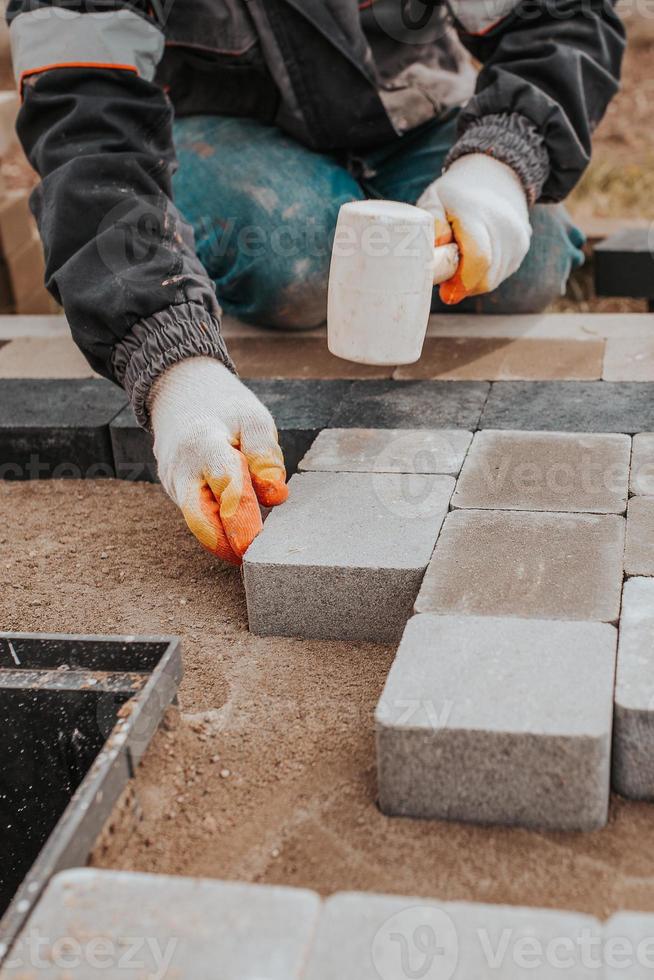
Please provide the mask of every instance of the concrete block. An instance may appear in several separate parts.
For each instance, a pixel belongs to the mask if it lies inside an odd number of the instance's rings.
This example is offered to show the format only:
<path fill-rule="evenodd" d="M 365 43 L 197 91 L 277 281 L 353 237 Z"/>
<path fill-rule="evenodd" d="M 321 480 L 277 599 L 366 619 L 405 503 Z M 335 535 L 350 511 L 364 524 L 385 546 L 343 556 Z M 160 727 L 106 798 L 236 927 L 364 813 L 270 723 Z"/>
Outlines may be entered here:
<path fill-rule="evenodd" d="M 465 430 L 385 429 L 347 429 L 326 429 L 321 432 L 299 465 L 300 471 L 362 472 L 428 473 L 454 475 L 459 473 L 473 435 Z"/>
<path fill-rule="evenodd" d="M 312 380 L 293 379 L 289 380 L 248 380 L 248 385 L 272 413 L 276 423 L 288 474 L 296 472 L 299 463 L 320 431 L 330 425 L 336 407 L 341 404 L 353 382 L 345 380 Z"/>
<path fill-rule="evenodd" d="M 650 231 L 649 227 L 633 227 L 622 229 L 604 241 L 597 244 L 594 250 L 595 289 L 598 296 L 654 297 L 654 259 L 651 252 Z"/>
<path fill-rule="evenodd" d="M 0 378 L 85 378 L 98 377 L 70 336 L 66 337 L 23 337 L 12 340 L 5 346 L 0 354 Z"/>
<path fill-rule="evenodd" d="M 572 913 L 540 909 L 466 903 L 441 902 L 424 898 L 356 893 L 337 893 L 325 901 L 312 951 L 306 969 L 305 980 L 407 980 L 412 977 L 427 980 L 549 980 L 599 980 L 599 974 L 591 967 L 585 967 L 583 952 L 601 936 L 601 926 L 593 917 Z"/>
<path fill-rule="evenodd" d="M 607 341 L 602 377 L 608 381 L 628 381 L 649 382 L 654 381 L 654 338 L 612 338 Z"/>
<path fill-rule="evenodd" d="M 153 452 L 153 439 L 152 434 L 139 426 L 134 415 L 131 405 L 126 405 L 120 413 L 112 420 L 109 429 L 117 478 L 133 481 L 158 482 L 157 464 Z"/>
<path fill-rule="evenodd" d="M 61 315 L 57 316 L 29 315 L 22 316 L 12 315 L 0 315 L 0 340 L 11 340 L 21 337 L 64 337 L 70 335 L 70 330 L 66 318 Z"/>
<path fill-rule="evenodd" d="M 603 959 L 606 971 L 602 974 L 603 980 L 650 980 L 654 973 L 654 915 L 645 913 L 626 911 L 614 915 L 605 923 L 603 933 Z"/>
<path fill-rule="evenodd" d="M 0 979 L 38 977 L 47 980 L 104 978 L 118 980 L 127 974 L 142 977 L 179 977 L 188 980 L 263 978 L 270 980 L 299 980 L 321 907 L 318 895 L 305 890 L 149 874 L 80 869 L 57 874 L 48 887 L 0 971 Z"/>
<path fill-rule="evenodd" d="M 450 313 L 431 315 L 427 331 L 427 337 L 492 338 L 503 340 L 510 339 L 538 339 L 581 340 L 632 337 L 651 337 L 654 330 L 654 313 L 587 313 L 553 313 L 502 315 L 458 314 L 454 316 Z"/>
<path fill-rule="evenodd" d="M 462 510 L 450 513 L 445 522 L 415 605 L 416 612 L 453 613 L 562 620 L 617 621 L 620 609 L 625 519 L 614 515 L 521 513 L 496 511 Z"/>
<path fill-rule="evenodd" d="M 486 382 L 462 382 L 455 385 L 442 381 L 354 381 L 335 407 L 329 422 L 330 427 L 365 428 L 419 428 L 423 429 L 456 428 L 475 430 L 478 426 L 482 409 L 488 395 L 489 387 Z"/>
<path fill-rule="evenodd" d="M 638 496 L 630 499 L 628 508 L 624 564 L 626 575 L 654 576 L 654 497 Z"/>
<path fill-rule="evenodd" d="M 631 493 L 637 495 L 654 495 L 654 432 L 642 432 L 635 435 L 632 441 L 632 453 L 630 487 Z"/>
<path fill-rule="evenodd" d="M 613 754 L 613 785 L 618 792 L 629 798 L 654 800 L 654 580 L 647 578 L 628 579 L 624 586 L 616 676 Z"/>
<path fill-rule="evenodd" d="M 574 382 L 570 381 L 512 382 L 494 383 L 478 428 L 540 430 L 582 432 L 621 432 L 630 434 L 654 429 L 654 383 L 640 382 Z"/>
<path fill-rule="evenodd" d="M 228 339 L 229 350 L 241 377 L 245 379 L 267 378 L 362 379 L 369 378 L 391 378 L 395 366 L 376 366 L 354 363 L 337 357 L 329 352 L 325 333 L 267 330 L 264 336 L 233 336 Z"/>
<path fill-rule="evenodd" d="M 393 815 L 460 820 L 560 830 L 591 830 L 605 825 L 608 811 L 616 628 L 602 623 L 580 623 L 466 616 L 419 615 L 409 621 L 376 711 L 379 799 L 382 812 Z"/>
<path fill-rule="evenodd" d="M 39 379 L 5 379 L 0 386 L 0 479 L 21 479 L 59 477 L 90 478 L 114 474 L 109 425 L 126 403 L 126 394 L 116 386 L 102 379 L 77 380 Z"/>
<path fill-rule="evenodd" d="M 392 376 L 397 379 L 487 380 L 539 380 L 562 379 L 591 380 L 601 378 L 605 345 L 605 340 L 547 339 L 523 338 L 437 337 L 427 336 L 419 362 L 398 367 Z"/>
<path fill-rule="evenodd" d="M 624 513 L 627 503 L 631 441 L 628 436 L 617 434 L 585 434 L 484 430 L 476 434 L 462 470 L 452 502 L 454 507 L 463 508 L 571 512 Z"/>
<path fill-rule="evenodd" d="M 250 631 L 258 634 L 370 640 L 388 642 L 400 638 L 447 510 L 454 483 L 452 477 L 429 475 L 334 473 L 302 473 L 291 478 L 289 501 L 270 513 L 263 531 L 245 554 L 244 573 Z"/>

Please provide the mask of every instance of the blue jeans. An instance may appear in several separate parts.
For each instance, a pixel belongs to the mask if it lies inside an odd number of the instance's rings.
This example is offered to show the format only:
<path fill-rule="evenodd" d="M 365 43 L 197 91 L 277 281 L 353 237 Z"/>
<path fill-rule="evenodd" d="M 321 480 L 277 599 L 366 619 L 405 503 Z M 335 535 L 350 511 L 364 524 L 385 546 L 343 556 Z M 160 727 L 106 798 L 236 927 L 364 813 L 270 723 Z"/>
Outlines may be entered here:
<path fill-rule="evenodd" d="M 215 283 L 218 298 L 226 312 L 246 322 L 282 328 L 312 327 L 324 321 L 332 239 L 339 207 L 346 202 L 371 197 L 414 203 L 426 187 L 440 174 L 445 156 L 455 139 L 456 113 L 445 121 L 435 120 L 382 148 L 356 155 L 324 155 L 313 152 L 276 129 L 248 119 L 214 116 L 191 116 L 175 121 L 175 139 L 180 168 L 173 179 L 176 203 L 194 229 L 198 255 Z M 563 292 L 572 269 L 583 263 L 583 234 L 571 224 L 563 207 L 538 205 L 531 210 L 533 233 L 531 248 L 519 270 L 494 291 L 452 307 L 442 305 L 435 289 L 432 310 L 439 312 L 523 313 L 540 312 Z"/>

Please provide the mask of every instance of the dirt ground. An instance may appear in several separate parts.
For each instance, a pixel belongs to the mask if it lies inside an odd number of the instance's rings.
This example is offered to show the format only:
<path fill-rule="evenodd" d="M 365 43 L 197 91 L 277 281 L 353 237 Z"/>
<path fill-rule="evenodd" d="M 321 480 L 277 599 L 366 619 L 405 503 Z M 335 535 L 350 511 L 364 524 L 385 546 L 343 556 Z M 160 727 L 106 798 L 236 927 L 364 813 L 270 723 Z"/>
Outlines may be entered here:
<path fill-rule="evenodd" d="M 172 633 L 182 636 L 185 671 L 178 713 L 173 711 L 153 742 L 135 780 L 133 791 L 109 823 L 92 859 L 97 866 L 307 886 L 325 894 L 348 888 L 433 897 L 570 908 L 604 916 L 621 907 L 654 911 L 654 807 L 613 800 L 609 827 L 592 834 L 555 834 L 386 818 L 377 810 L 372 714 L 392 658 L 393 649 L 371 645 L 252 637 L 247 631 L 243 590 L 238 570 L 222 566 L 195 545 L 176 510 L 158 486 L 108 482 L 0 483 L 0 621 L 3 629 L 73 632 Z"/>

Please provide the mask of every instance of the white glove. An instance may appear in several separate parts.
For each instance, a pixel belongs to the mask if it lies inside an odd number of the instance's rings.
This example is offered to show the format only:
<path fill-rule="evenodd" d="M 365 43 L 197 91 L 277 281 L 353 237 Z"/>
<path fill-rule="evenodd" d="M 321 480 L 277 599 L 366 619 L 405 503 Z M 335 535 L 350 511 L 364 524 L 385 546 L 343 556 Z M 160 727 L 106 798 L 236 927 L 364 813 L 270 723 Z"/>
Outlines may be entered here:
<path fill-rule="evenodd" d="M 189 528 L 205 548 L 227 561 L 240 565 L 244 552 L 262 528 L 260 507 L 281 504 L 288 496 L 283 459 L 274 422 L 267 408 L 223 364 L 209 357 L 192 357 L 169 367 L 156 381 L 148 398 L 154 437 L 154 449 L 161 482 L 168 494 L 181 509 Z"/>
<path fill-rule="evenodd" d="M 435 245 L 449 244 L 454 239 L 459 247 L 460 260 L 455 276 L 440 285 L 440 297 L 446 304 L 456 304 L 466 297 L 492 291 L 519 268 L 528 251 L 532 233 L 525 190 L 518 176 L 509 166 L 485 154 L 469 154 L 461 157 L 450 166 L 443 176 L 431 184 L 416 203 L 435 217 Z"/>

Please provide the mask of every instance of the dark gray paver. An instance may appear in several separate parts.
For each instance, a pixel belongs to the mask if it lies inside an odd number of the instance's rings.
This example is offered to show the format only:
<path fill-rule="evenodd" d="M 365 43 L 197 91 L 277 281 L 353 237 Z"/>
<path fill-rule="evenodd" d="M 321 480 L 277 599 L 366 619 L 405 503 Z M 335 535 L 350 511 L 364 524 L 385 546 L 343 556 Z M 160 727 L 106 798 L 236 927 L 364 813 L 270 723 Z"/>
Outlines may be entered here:
<path fill-rule="evenodd" d="M 282 380 L 247 380 L 247 385 L 271 411 L 276 423 L 288 474 L 296 472 L 299 463 L 320 431 L 330 425 L 332 416 L 350 388 L 353 382 L 341 380 L 321 380 L 286 379 Z"/>
<path fill-rule="evenodd" d="M 478 427 L 481 412 L 489 390 L 489 384 L 485 382 L 401 381 L 354 381 L 336 408 L 329 422 L 331 427 L 392 428 L 419 428 L 424 429 L 450 427 L 474 430 Z"/>
<path fill-rule="evenodd" d="M 608 810 L 616 630 L 608 624 L 461 616 L 418 615 L 409 621 L 376 711 L 379 799 L 382 812 L 392 815 L 472 821 L 566 830 L 590 830 L 605 825 Z"/>
<path fill-rule="evenodd" d="M 111 422 L 126 404 L 127 398 L 123 391 L 108 381 L 101 379 L 4 379 L 0 385 L 0 477 L 6 479 L 22 479 L 56 477 L 94 478 L 113 474 L 113 457 L 109 428 Z"/>
<path fill-rule="evenodd" d="M 138 425 L 131 406 L 127 405 L 111 423 L 110 432 L 117 477 L 121 479 L 153 482 L 157 481 L 157 466 L 153 451 L 153 438 L 151 434 Z"/>
<path fill-rule="evenodd" d="M 629 434 L 654 429 L 654 383 L 640 382 L 587 382 L 553 381 L 549 382 L 497 382 L 493 385 L 481 419 L 480 428 L 541 430 L 583 432 L 621 432 Z"/>

